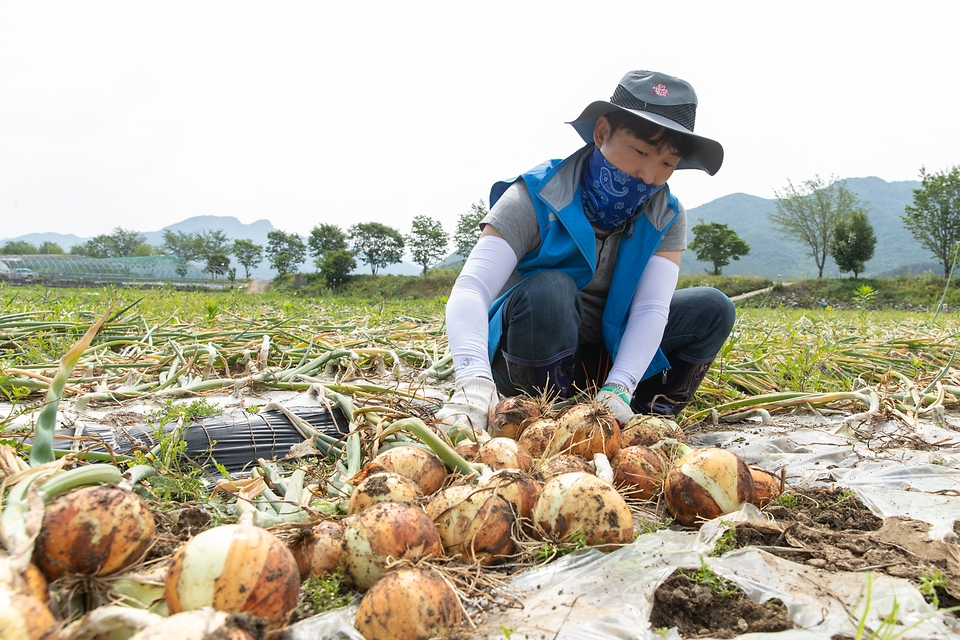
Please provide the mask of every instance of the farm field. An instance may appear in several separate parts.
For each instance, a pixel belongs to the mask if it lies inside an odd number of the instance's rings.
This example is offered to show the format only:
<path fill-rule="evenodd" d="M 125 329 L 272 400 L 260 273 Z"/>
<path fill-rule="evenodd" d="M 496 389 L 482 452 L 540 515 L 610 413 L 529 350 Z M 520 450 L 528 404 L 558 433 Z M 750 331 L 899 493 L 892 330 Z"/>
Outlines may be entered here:
<path fill-rule="evenodd" d="M 960 627 L 949 608 L 960 602 L 960 561 L 954 524 L 960 517 L 957 482 L 960 478 L 960 368 L 955 361 L 960 320 L 955 313 L 826 307 L 813 309 L 741 308 L 733 334 L 692 403 L 677 420 L 690 447 L 721 447 L 784 479 L 784 494 L 758 509 L 751 506 L 692 528 L 678 525 L 661 500 L 626 495 L 637 533 L 634 543 L 601 552 L 580 540 L 539 540 L 520 530 L 509 560 L 485 568 L 445 557 L 431 560 L 457 589 L 463 614 L 455 636 L 464 638 L 767 637 L 957 637 Z M 84 290 L 0 287 L 0 416 L 4 429 L 0 471 L 8 489 L 28 471 L 28 458 L 45 445 L 31 435 L 51 392 L 59 398 L 52 466 L 93 463 L 156 469 L 137 486 L 156 519 L 156 536 L 136 570 L 156 587 L 173 553 L 199 532 L 249 516 L 293 547 L 316 518 L 342 515 L 337 492 L 375 451 L 399 437 L 422 440 L 411 423 L 431 427 L 433 411 L 453 385 L 443 321 L 443 298 L 368 301 L 277 293 Z M 183 425 L 210 423 L 208 434 L 234 416 L 279 411 L 278 407 L 324 410 L 354 424 L 353 436 L 301 431 L 291 437 L 311 444 L 310 454 L 283 460 L 292 443 L 284 441 L 246 456 L 211 438 L 199 456 L 183 433 Z M 359 594 L 339 572 L 305 581 L 285 637 L 360 637 L 352 627 Z M 116 581 L 103 576 L 95 589 L 78 580 L 53 583 L 54 609 L 63 621 L 79 619 L 94 603 L 112 601 Z M 121 453 L 82 436 L 138 429 L 155 438 Z M 103 316 L 105 321 L 88 346 L 73 351 L 75 365 L 67 380 L 57 380 L 58 363 Z M 12 489 L 5 498 L 4 543 L 11 549 Z M 287 490 L 301 497 L 293 507 L 283 503 Z M 253 488 L 258 473 L 268 480 Z"/>

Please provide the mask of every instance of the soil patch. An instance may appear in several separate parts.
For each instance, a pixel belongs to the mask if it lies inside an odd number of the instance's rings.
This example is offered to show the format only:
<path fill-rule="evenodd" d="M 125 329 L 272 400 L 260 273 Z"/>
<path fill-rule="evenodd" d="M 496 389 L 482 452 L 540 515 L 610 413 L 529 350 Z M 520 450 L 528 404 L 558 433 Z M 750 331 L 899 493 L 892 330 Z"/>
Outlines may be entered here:
<path fill-rule="evenodd" d="M 155 544 L 151 548 L 146 557 L 146 561 L 162 558 L 171 555 L 185 542 L 194 536 L 210 527 L 212 519 L 209 513 L 199 507 L 187 507 L 170 512 L 154 511 L 156 526 Z"/>

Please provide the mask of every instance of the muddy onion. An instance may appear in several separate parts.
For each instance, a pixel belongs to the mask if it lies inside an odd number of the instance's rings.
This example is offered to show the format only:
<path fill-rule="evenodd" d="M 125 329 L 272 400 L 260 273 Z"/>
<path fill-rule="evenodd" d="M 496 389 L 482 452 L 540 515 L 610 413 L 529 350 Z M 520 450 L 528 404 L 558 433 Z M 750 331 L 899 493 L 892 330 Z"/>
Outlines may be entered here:
<path fill-rule="evenodd" d="M 518 443 L 524 446 L 534 458 L 540 458 L 544 455 L 556 429 L 556 420 L 542 416 L 534 420 L 525 427 L 518 439 Z"/>
<path fill-rule="evenodd" d="M 684 433 L 677 424 L 672 420 L 653 415 L 635 415 L 623 428 L 621 432 L 621 447 L 635 446 L 640 445 L 649 447 L 667 438 L 671 438 L 680 442 L 685 442 Z"/>
<path fill-rule="evenodd" d="M 488 426 L 488 433 L 494 437 L 505 437 L 515 439 L 520 436 L 525 424 L 541 415 L 538 403 L 532 398 L 525 396 L 509 396 L 500 401 L 494 409 L 493 417 Z"/>
<path fill-rule="evenodd" d="M 343 523 L 333 520 L 324 520 L 303 534 L 301 538 L 290 548 L 297 563 L 302 581 L 313 575 L 323 576 L 334 572 L 339 566 L 341 541 L 345 527 Z"/>
<path fill-rule="evenodd" d="M 749 468 L 742 459 L 732 452 L 717 448 L 710 448 L 692 451 L 678 460 L 667 472 L 664 487 L 664 497 L 668 509 L 681 524 L 689 526 L 699 519 L 708 520 L 742 509 L 743 504 L 753 500 L 753 482 Z"/>
<path fill-rule="evenodd" d="M 49 604 L 50 598 L 47 580 L 39 569 L 34 563 L 30 562 L 24 570 L 20 571 L 10 556 L 0 556 L 0 590 L 5 590 L 13 594 L 28 595 L 33 596 L 45 604 Z"/>
<path fill-rule="evenodd" d="M 268 631 L 282 628 L 296 605 L 300 585 L 299 570 L 293 555 L 279 538 L 264 529 L 246 524 L 217 526 L 202 532 L 183 544 L 173 556 L 167 575 L 165 586 L 166 602 L 171 613 L 210 607 L 230 613 L 248 612 L 255 617 L 266 619 Z"/>
<path fill-rule="evenodd" d="M 592 473 L 592 469 L 588 461 L 584 457 L 568 454 L 561 454 L 545 459 L 536 471 L 542 481 L 546 481 L 561 474 L 577 472 Z"/>
<path fill-rule="evenodd" d="M 619 450 L 621 443 L 620 427 L 614 416 L 603 406 L 594 402 L 589 402 L 572 406 L 557 418 L 556 429 L 548 449 L 548 454 L 557 453 L 569 453 L 582 456 L 590 461 L 595 453 L 602 453 L 611 459 Z"/>
<path fill-rule="evenodd" d="M 511 504 L 517 516 L 525 519 L 529 519 L 541 489 L 542 485 L 530 475 L 521 471 L 512 469 L 503 469 L 494 473 L 481 482 L 482 486 L 495 487 L 497 494 Z"/>
<path fill-rule="evenodd" d="M 427 568 L 402 568 L 389 573 L 366 593 L 360 603 L 355 617 L 354 626 L 366 640 L 419 640 L 424 638 L 451 637 L 457 630 L 463 618 L 457 595 L 436 570 Z"/>
<path fill-rule="evenodd" d="M 782 491 L 782 486 L 780 477 L 766 470 L 754 467 L 750 467 L 750 471 L 753 482 L 753 498 L 751 502 L 758 507 L 764 507 L 773 499 L 781 495 Z"/>
<path fill-rule="evenodd" d="M 471 462 L 476 461 L 479 449 L 479 445 L 475 442 L 470 441 L 466 441 L 459 444 L 455 447 L 455 452 L 467 461 Z"/>
<path fill-rule="evenodd" d="M 611 462 L 614 472 L 614 482 L 615 486 L 624 488 L 624 492 L 633 497 L 644 500 L 651 500 L 661 493 L 663 487 L 665 472 L 663 461 L 657 453 L 645 446 L 638 446 L 623 447 Z"/>
<path fill-rule="evenodd" d="M 496 437 L 489 440 L 480 446 L 478 452 L 478 461 L 489 466 L 494 470 L 503 469 L 518 469 L 522 471 L 529 471 L 532 463 L 532 456 L 523 446 L 516 441 L 505 437 Z"/>
<path fill-rule="evenodd" d="M 458 555 L 468 562 L 477 562 L 482 565 L 490 565 L 502 560 L 514 550 L 514 543 L 511 533 L 514 517 L 513 509 L 507 501 L 496 495 L 492 489 L 470 485 L 455 485 L 438 492 L 426 507 L 427 514 L 434 522 L 442 540 L 444 549 L 451 555 Z"/>
<path fill-rule="evenodd" d="M 368 476 L 356 486 L 349 499 L 348 510 L 349 515 L 357 514 L 378 502 L 391 501 L 417 503 L 423 495 L 418 485 L 412 480 L 402 475 L 393 472 L 381 471 Z"/>
<path fill-rule="evenodd" d="M 182 612 L 172 615 L 132 636 L 131 640 L 212 640 L 253 640 L 254 636 L 243 628 L 238 617 L 225 612 L 206 607 L 198 610 Z"/>
<path fill-rule="evenodd" d="M 587 545 L 613 545 L 630 543 L 633 539 L 634 527 L 632 515 L 623 497 L 610 485 L 593 475 L 578 472 L 560 475 L 546 482 L 538 498 L 533 514 L 535 523 L 551 539 L 564 541 L 581 534 Z"/>
<path fill-rule="evenodd" d="M 439 490 L 447 476 L 447 468 L 437 455 L 419 447 L 403 446 L 390 449 L 377 455 L 370 463 L 381 466 L 384 470 L 394 472 L 413 480 L 420 488 L 424 495 L 430 495 Z"/>
<path fill-rule="evenodd" d="M 83 487 L 58 495 L 46 508 L 32 558 L 50 581 L 69 574 L 107 575 L 123 570 L 140 559 L 153 543 L 156 523 L 145 502 L 133 492 L 113 485 Z"/>
<path fill-rule="evenodd" d="M 341 543 L 340 561 L 352 583 L 361 591 L 369 590 L 385 573 L 388 559 L 414 561 L 427 557 L 435 557 L 442 554 L 442 542 L 436 526 L 424 510 L 418 506 L 409 503 L 393 502 L 379 502 L 356 516 L 350 516 L 344 520 L 345 527 Z"/>
<path fill-rule="evenodd" d="M 54 640 L 58 634 L 56 622 L 48 607 L 34 596 L 17 594 L 0 588 L 0 640 Z"/>

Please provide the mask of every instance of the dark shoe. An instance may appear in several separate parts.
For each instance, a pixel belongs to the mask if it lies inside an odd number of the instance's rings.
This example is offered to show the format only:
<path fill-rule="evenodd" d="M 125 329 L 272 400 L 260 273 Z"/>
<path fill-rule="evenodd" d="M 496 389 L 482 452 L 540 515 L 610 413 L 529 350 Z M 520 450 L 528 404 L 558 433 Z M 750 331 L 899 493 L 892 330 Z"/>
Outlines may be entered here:
<path fill-rule="evenodd" d="M 572 379 L 577 347 L 574 347 L 545 360 L 531 361 L 516 358 L 503 351 L 501 353 L 505 361 L 507 374 L 510 383 L 514 388 L 514 394 L 509 394 L 503 389 L 499 390 L 506 395 L 514 395 L 523 391 L 529 395 L 538 395 L 545 392 L 550 398 L 565 397 Z"/>
<path fill-rule="evenodd" d="M 641 382 L 635 391 L 631 406 L 636 413 L 675 416 L 691 402 L 697 389 L 711 366 L 713 359 L 705 360 L 690 359 L 680 354 L 674 354 L 669 359 L 672 367 Z"/>

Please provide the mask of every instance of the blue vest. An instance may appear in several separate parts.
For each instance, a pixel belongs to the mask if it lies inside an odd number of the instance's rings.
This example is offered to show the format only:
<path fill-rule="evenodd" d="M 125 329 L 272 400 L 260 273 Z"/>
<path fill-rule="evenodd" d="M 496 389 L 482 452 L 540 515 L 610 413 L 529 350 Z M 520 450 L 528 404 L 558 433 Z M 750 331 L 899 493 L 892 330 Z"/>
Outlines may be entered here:
<path fill-rule="evenodd" d="M 523 280 L 543 270 L 559 270 L 569 275 L 581 290 L 592 280 L 596 267 L 596 236 L 583 211 L 579 188 L 580 171 L 573 165 L 582 151 L 565 159 L 547 161 L 517 178 L 496 183 L 491 189 L 490 202 L 491 208 L 513 182 L 522 178 L 530 194 L 537 217 L 541 241 L 539 247 L 519 260 L 516 269 Z M 632 299 L 645 266 L 661 244 L 668 230 L 679 214 L 679 201 L 665 188 L 668 208 L 674 213 L 662 230 L 658 230 L 642 212 L 629 223 L 620 240 L 616 265 L 602 316 L 602 332 L 604 346 L 614 361 L 624 332 Z M 489 310 L 488 354 L 492 362 L 501 341 L 503 304 L 515 286 L 495 300 Z M 659 349 L 642 377 L 647 378 L 669 367 L 666 356 Z"/>

